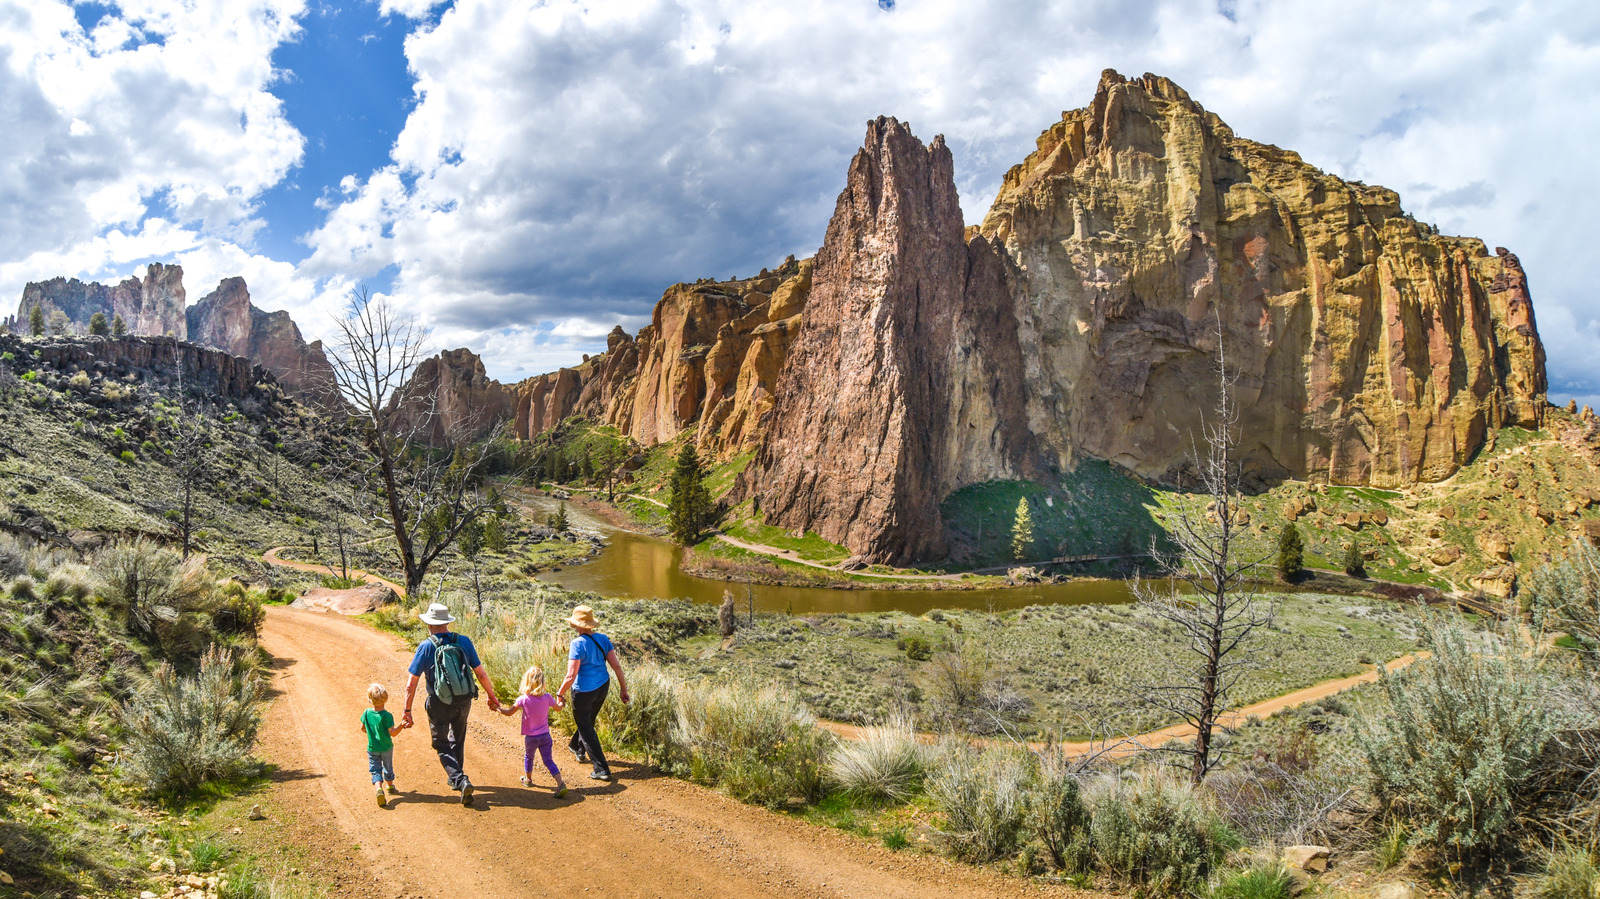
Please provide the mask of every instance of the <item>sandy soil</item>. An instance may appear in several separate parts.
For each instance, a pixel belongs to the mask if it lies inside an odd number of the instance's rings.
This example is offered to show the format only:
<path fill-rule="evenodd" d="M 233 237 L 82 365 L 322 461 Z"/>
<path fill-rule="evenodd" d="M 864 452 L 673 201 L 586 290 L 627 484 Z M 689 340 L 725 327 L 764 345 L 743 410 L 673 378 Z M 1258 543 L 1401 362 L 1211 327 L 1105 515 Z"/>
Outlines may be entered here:
<path fill-rule="evenodd" d="M 477 789 L 474 805 L 466 809 L 446 786 L 423 723 L 397 737 L 395 763 L 402 794 L 385 809 L 375 804 L 358 723 L 369 681 L 388 684 L 396 713 L 403 707 L 404 669 L 411 651 L 396 638 L 337 615 L 271 607 L 261 643 L 275 659 L 275 687 L 280 693 L 269 713 L 263 748 L 283 772 L 270 800 L 271 814 L 283 837 L 322 847 L 315 871 L 333 883 L 335 895 L 419 899 L 518 899 L 537 892 L 551 895 L 775 897 L 1106 896 L 1062 887 L 1047 887 L 921 854 L 893 852 L 862 839 L 742 805 L 717 793 L 616 760 L 617 783 L 597 784 L 563 751 L 556 758 L 574 789 L 565 800 L 554 800 L 541 768 L 534 789 L 520 787 L 521 751 L 515 720 L 493 715 L 480 703 L 470 720 L 467 768 Z"/>
<path fill-rule="evenodd" d="M 262 557 L 262 561 L 272 565 L 322 574 L 335 574 L 334 570 L 321 564 L 303 562 L 282 558 L 280 554 L 291 547 L 280 546 L 269 549 Z M 354 568 L 349 571 L 351 577 L 386 586 L 395 592 L 397 596 L 405 596 L 406 592 L 404 586 L 375 574 Z"/>

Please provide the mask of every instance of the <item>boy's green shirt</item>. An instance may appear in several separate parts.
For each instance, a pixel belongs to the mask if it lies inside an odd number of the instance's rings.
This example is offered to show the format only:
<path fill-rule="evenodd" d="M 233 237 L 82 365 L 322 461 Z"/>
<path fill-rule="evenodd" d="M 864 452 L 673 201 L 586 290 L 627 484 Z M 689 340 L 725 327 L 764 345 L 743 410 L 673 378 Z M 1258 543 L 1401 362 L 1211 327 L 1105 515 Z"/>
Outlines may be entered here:
<path fill-rule="evenodd" d="M 361 722 L 367 734 L 367 752 L 372 753 L 387 752 L 393 750 L 393 743 L 389 731 L 395 726 L 392 714 L 386 710 L 380 711 L 369 708 L 361 715 Z"/>

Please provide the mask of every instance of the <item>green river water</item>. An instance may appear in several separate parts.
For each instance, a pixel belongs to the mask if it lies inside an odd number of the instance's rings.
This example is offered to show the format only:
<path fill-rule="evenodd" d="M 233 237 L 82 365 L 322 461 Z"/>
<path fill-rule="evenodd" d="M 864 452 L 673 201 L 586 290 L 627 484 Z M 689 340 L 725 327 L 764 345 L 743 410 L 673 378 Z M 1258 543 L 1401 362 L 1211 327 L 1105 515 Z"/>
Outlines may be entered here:
<path fill-rule="evenodd" d="M 896 589 L 834 589 L 740 584 L 685 574 L 680 568 L 682 549 L 670 541 L 621 529 L 570 505 L 567 512 L 574 528 L 601 533 L 607 545 L 595 559 L 583 564 L 540 575 L 541 580 L 575 590 L 590 591 L 612 598 L 683 598 L 707 604 L 720 604 L 724 591 L 732 591 L 741 608 L 746 601 L 746 590 L 753 591 L 757 610 L 799 614 L 904 611 L 919 615 L 933 609 L 967 608 L 1000 610 L 1047 604 L 1118 603 L 1131 602 L 1128 586 L 1124 581 L 1084 579 L 1067 583 L 976 590 Z M 524 501 L 540 515 L 555 509 L 556 500 L 531 495 Z"/>

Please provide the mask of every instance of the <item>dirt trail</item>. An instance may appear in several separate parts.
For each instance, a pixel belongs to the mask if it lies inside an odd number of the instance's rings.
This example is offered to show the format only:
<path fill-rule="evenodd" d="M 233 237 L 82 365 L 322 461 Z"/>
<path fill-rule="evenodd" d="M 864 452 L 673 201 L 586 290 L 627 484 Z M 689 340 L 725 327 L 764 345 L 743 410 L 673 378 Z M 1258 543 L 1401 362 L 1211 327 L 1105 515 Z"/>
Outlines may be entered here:
<path fill-rule="evenodd" d="M 1217 723 L 1223 727 L 1238 727 L 1253 717 L 1265 718 L 1284 710 L 1316 701 L 1362 684 L 1375 682 L 1379 676 L 1378 670 L 1374 668 L 1361 674 L 1326 681 L 1241 708 L 1222 716 Z M 1104 754 L 1109 758 L 1126 757 L 1147 748 L 1158 747 L 1174 740 L 1190 740 L 1198 733 L 1192 725 L 1183 723 L 1128 738 Z M 824 721 L 823 726 L 842 737 L 855 740 L 863 739 L 864 729 L 854 725 Z M 1106 743 L 1075 742 L 1059 744 L 1067 754 L 1081 755 L 1108 747 Z M 1418 660 L 1429 658 L 1431 654 L 1424 651 L 1399 657 L 1383 666 L 1389 671 L 1399 670 Z M 936 738 L 932 735 L 919 735 L 919 739 L 931 742 Z M 1035 750 L 1046 748 L 1044 743 L 1029 743 Z"/>
<path fill-rule="evenodd" d="M 280 553 L 291 548 L 287 546 L 280 546 L 269 549 L 262 557 L 262 561 L 272 565 L 322 574 L 338 574 L 331 568 L 321 564 L 301 562 L 282 558 Z M 397 596 L 406 596 L 405 587 L 375 574 L 357 569 L 349 569 L 350 576 L 370 582 L 381 584 L 393 590 Z"/>
<path fill-rule="evenodd" d="M 857 838 L 743 805 L 714 792 L 616 761 L 617 783 L 596 785 L 563 750 L 556 757 L 574 791 L 558 802 L 547 788 L 521 788 L 521 744 L 514 719 L 493 715 L 480 703 L 472 713 L 466 762 L 477 791 L 473 808 L 464 808 L 446 787 L 423 722 L 396 738 L 395 766 L 403 794 L 385 810 L 374 803 L 358 722 L 369 681 L 388 684 L 394 712 L 403 708 L 404 671 L 411 651 L 396 638 L 337 615 L 271 607 L 261 643 L 275 659 L 277 700 L 270 709 L 265 744 L 279 764 L 294 769 L 293 787 L 274 794 L 274 809 L 294 822 L 289 831 L 330 822 L 359 847 L 361 870 L 348 875 L 349 892 L 400 899 L 520 899 L 534 893 L 564 895 L 761 897 L 1106 896 L 1062 887 L 1045 887 L 921 854 L 895 853 Z"/>
<path fill-rule="evenodd" d="M 781 549 L 769 545 L 749 542 L 719 533 L 716 539 L 741 549 L 810 567 L 861 577 L 894 580 L 960 580 L 963 576 L 959 574 L 908 575 L 876 573 L 863 571 L 845 571 L 836 564 L 832 565 L 805 559 L 795 551 Z"/>

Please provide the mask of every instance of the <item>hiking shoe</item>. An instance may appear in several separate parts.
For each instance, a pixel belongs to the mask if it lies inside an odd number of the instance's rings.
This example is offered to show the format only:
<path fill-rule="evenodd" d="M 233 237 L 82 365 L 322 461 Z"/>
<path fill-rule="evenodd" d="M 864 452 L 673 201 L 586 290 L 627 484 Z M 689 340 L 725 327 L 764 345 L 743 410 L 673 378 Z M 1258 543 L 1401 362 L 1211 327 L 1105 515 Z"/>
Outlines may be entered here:
<path fill-rule="evenodd" d="M 612 781 L 612 774 L 608 771 L 596 771 L 589 774 L 590 779 L 608 782 Z"/>
<path fill-rule="evenodd" d="M 461 789 L 461 801 L 463 806 L 470 806 L 474 790 L 471 782 L 465 782 Z"/>
<path fill-rule="evenodd" d="M 376 792 L 376 802 L 379 807 L 387 807 L 387 798 L 385 793 L 381 787 Z"/>
<path fill-rule="evenodd" d="M 554 798 L 561 799 L 565 797 L 568 793 L 568 787 L 563 786 L 554 793 Z"/>
<path fill-rule="evenodd" d="M 400 791 L 398 790 L 397 786 L 392 783 L 390 783 L 387 787 L 388 794 L 393 795 L 398 795 Z"/>
<path fill-rule="evenodd" d="M 580 764 L 586 764 L 590 762 L 586 752 L 581 749 L 574 749 L 573 753 L 577 762 Z"/>

